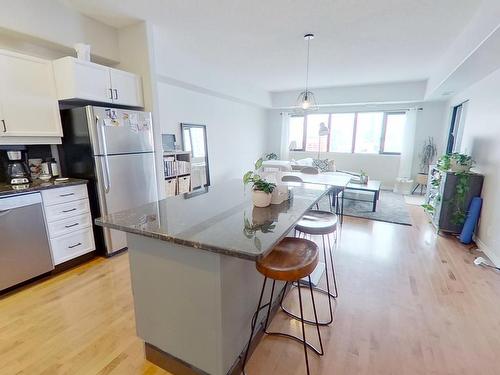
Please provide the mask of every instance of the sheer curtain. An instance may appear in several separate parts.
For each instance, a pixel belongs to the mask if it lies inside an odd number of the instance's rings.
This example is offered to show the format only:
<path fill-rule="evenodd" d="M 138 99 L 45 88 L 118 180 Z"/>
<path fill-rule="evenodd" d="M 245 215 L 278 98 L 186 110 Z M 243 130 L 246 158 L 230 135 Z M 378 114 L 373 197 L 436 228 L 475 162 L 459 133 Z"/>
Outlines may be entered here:
<path fill-rule="evenodd" d="M 399 171 L 398 176 L 401 178 L 412 178 L 412 170 L 414 155 L 414 147 L 416 127 L 416 121 L 417 117 L 418 109 L 414 108 L 416 109 L 411 109 L 406 112 L 406 121 L 404 130 L 402 147 L 400 159 Z"/>
<path fill-rule="evenodd" d="M 281 133 L 280 158 L 280 160 L 289 160 L 289 132 L 290 114 L 286 112 L 282 112 L 281 115 L 282 118 Z"/>

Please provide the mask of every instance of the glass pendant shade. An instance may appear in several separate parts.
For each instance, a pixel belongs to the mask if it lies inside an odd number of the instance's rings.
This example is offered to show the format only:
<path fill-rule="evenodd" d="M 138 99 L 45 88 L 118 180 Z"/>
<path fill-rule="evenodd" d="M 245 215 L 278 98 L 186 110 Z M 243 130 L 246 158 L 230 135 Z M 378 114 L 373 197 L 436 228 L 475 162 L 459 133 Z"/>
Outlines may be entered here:
<path fill-rule="evenodd" d="M 299 94 L 299 95 L 297 99 L 297 107 L 302 110 L 308 112 L 315 111 L 319 108 L 318 107 L 314 93 L 310 91 L 304 91 Z"/>

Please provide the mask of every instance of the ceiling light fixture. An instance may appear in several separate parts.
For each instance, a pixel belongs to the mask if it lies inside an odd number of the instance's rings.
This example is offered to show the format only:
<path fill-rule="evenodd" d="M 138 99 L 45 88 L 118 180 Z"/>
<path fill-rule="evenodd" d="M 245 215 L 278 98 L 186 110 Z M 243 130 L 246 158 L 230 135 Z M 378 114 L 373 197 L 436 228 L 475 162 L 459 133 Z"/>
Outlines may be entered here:
<path fill-rule="evenodd" d="M 309 112 L 317 110 L 318 106 L 313 92 L 309 91 L 308 83 L 309 73 L 310 48 L 310 41 L 314 38 L 314 34 L 309 33 L 304 35 L 304 38 L 307 42 L 307 56 L 306 75 L 305 90 L 300 93 L 297 99 L 297 107 L 304 112 Z"/>

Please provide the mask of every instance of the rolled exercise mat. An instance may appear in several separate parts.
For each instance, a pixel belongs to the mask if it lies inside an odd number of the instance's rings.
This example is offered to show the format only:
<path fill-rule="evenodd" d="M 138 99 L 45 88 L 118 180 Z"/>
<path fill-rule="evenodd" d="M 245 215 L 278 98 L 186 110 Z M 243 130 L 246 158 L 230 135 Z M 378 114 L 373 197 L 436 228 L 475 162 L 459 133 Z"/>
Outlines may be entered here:
<path fill-rule="evenodd" d="M 472 241 L 474 231 L 478 222 L 479 217 L 482 205 L 482 201 L 483 201 L 481 197 L 474 197 L 471 202 L 469 208 L 468 214 L 461 233 L 459 237 L 459 241 L 464 244 L 470 244 Z"/>

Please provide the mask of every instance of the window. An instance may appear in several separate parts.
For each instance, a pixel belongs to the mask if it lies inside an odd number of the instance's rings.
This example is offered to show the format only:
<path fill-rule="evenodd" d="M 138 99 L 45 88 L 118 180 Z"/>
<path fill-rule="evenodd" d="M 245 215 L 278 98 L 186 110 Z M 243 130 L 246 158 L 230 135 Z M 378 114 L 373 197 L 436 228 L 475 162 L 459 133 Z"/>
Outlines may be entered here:
<path fill-rule="evenodd" d="M 306 121 L 306 141 L 305 150 L 308 151 L 318 152 L 319 149 L 322 152 L 328 152 L 328 134 L 324 135 L 319 134 L 321 123 L 328 127 L 329 119 L 329 114 L 314 114 L 312 115 L 308 115 Z"/>
<path fill-rule="evenodd" d="M 291 117 L 289 125 L 289 141 L 288 143 L 290 150 L 303 150 L 304 132 L 304 117 Z"/>
<path fill-rule="evenodd" d="M 401 153 L 404 132 L 404 128 L 406 120 L 406 113 L 387 113 L 386 116 L 385 133 L 383 139 L 384 142 L 382 150 L 385 153 Z"/>
<path fill-rule="evenodd" d="M 379 153 L 380 150 L 381 134 L 383 123 L 383 119 L 384 115 L 383 112 L 368 112 L 364 113 L 359 113 L 357 117 L 356 129 L 355 148 L 354 153 Z"/>
<path fill-rule="evenodd" d="M 353 113 L 310 114 L 304 117 L 300 116 L 291 118 L 289 129 L 289 144 L 291 150 L 314 152 L 363 153 L 378 153 L 397 154 L 401 153 L 406 119 L 406 112 L 357 112 Z M 326 134 L 320 134 L 321 123 L 328 130 Z"/>
<path fill-rule="evenodd" d="M 329 150 L 331 152 L 340 152 L 349 153 L 352 151 L 353 141 L 353 134 L 355 118 L 356 115 L 353 113 L 341 113 L 337 114 L 331 114 L 331 130 Z"/>

